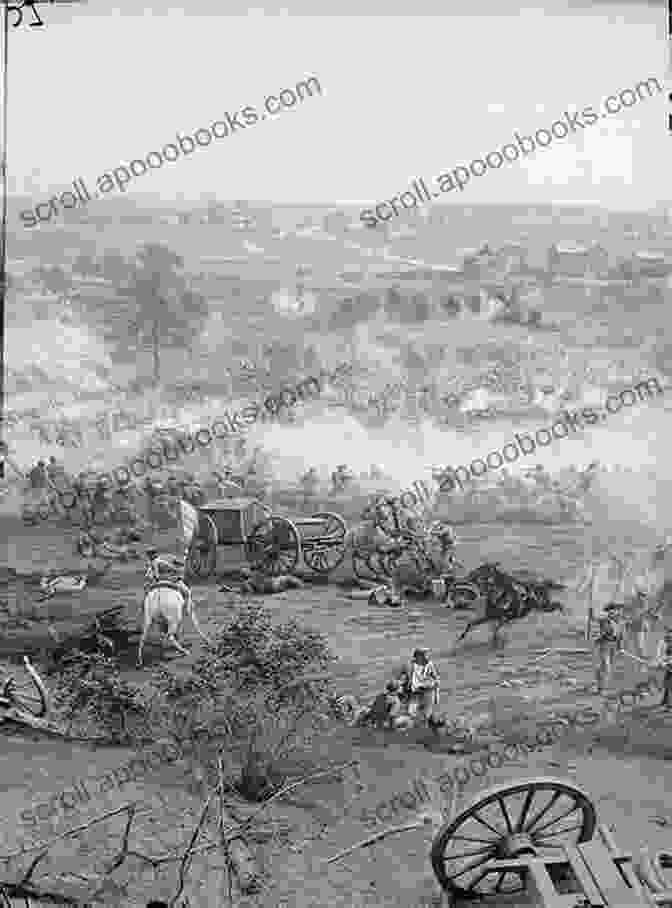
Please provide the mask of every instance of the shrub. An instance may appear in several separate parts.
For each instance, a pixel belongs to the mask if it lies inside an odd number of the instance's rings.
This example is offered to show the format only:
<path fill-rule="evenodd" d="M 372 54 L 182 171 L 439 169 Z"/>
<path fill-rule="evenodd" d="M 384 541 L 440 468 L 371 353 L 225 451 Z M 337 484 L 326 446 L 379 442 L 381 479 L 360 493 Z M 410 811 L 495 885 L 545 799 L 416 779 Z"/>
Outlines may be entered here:
<path fill-rule="evenodd" d="M 262 687 L 267 688 L 267 694 L 283 702 L 296 698 L 296 689 L 288 688 L 306 668 L 312 671 L 325 670 L 331 662 L 327 644 L 321 634 L 301 626 L 293 620 L 281 625 L 273 625 L 268 611 L 260 606 L 249 606 L 244 609 L 225 627 L 218 634 L 206 653 L 195 663 L 193 671 L 193 683 L 206 688 L 213 694 L 224 687 L 231 685 L 243 692 Z"/>
<path fill-rule="evenodd" d="M 169 737 L 216 784 L 218 758 L 224 750 L 232 786 L 249 800 L 262 800 L 275 791 L 298 765 L 308 769 L 313 765 L 309 752 L 313 736 L 333 719 L 333 702 L 327 670 L 332 660 L 323 636 L 292 621 L 273 626 L 269 612 L 259 606 L 249 606 L 235 616 L 190 669 L 178 671 L 162 666 L 154 670 L 148 684 L 141 687 L 124 681 L 115 658 L 75 651 L 60 668 L 54 700 L 64 720 L 93 724 L 96 732 L 104 730 L 115 743 L 139 743 Z"/>
<path fill-rule="evenodd" d="M 58 675 L 54 703 L 63 718 L 72 723 L 93 722 L 97 731 L 104 730 L 115 743 L 127 743 L 139 739 L 147 739 L 152 737 L 150 728 L 151 702 L 142 688 L 123 679 L 120 674 L 119 666 L 115 659 L 97 654 L 86 654 L 75 650 L 65 661 Z"/>
<path fill-rule="evenodd" d="M 331 661 L 326 642 L 321 635 L 292 621 L 279 625 L 272 625 L 269 612 L 259 605 L 245 608 L 221 631 L 185 677 L 179 678 L 163 669 L 156 676 L 167 705 L 167 711 L 174 719 L 176 736 L 183 740 L 197 738 L 204 728 L 208 730 L 197 745 L 198 759 L 214 777 L 216 754 L 223 747 L 238 766 L 233 787 L 250 800 L 264 799 L 282 783 L 285 777 L 281 764 L 288 756 L 306 747 L 317 729 L 321 728 L 329 713 L 330 696 L 327 669 Z"/>

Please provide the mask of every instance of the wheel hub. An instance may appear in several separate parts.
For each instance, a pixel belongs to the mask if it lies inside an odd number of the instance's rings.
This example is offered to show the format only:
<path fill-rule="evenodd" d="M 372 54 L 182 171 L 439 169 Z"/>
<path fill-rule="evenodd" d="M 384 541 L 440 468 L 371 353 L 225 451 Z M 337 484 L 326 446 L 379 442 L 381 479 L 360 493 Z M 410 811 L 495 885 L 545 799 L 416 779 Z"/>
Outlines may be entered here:
<path fill-rule="evenodd" d="M 496 855 L 498 859 L 512 859 L 528 855 L 536 855 L 537 851 L 531 839 L 528 835 L 520 833 L 507 836 L 498 843 L 496 851 Z"/>

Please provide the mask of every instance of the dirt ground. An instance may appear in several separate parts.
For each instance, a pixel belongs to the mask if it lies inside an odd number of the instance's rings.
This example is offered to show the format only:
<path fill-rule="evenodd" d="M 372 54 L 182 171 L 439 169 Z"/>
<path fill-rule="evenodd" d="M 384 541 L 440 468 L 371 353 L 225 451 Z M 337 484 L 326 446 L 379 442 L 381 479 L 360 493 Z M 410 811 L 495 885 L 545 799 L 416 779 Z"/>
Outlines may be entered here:
<path fill-rule="evenodd" d="M 339 660 L 336 673 L 338 688 L 363 700 L 371 698 L 418 644 L 429 646 L 441 677 L 441 708 L 453 716 L 485 715 L 501 724 L 530 727 L 553 710 L 600 704 L 589 688 L 594 667 L 590 656 L 551 656 L 539 663 L 539 672 L 529 663 L 550 647 L 586 648 L 577 630 L 562 616 L 529 617 L 510 630 L 502 653 L 493 653 L 484 628 L 457 647 L 455 641 L 468 618 L 433 602 L 410 603 L 399 610 L 351 600 L 341 586 L 332 582 L 262 599 L 279 621 L 292 617 L 324 633 Z M 435 777 L 461 762 L 459 757 L 431 750 L 426 734 L 358 731 L 343 727 L 313 745 L 326 764 L 359 759 L 359 779 L 346 773 L 343 781 L 313 782 L 267 810 L 276 830 L 272 841 L 257 847 L 267 885 L 262 895 L 240 899 L 239 905 L 363 908 L 416 908 L 436 904 L 439 891 L 428 857 L 433 833 L 430 827 L 389 837 L 334 864 L 324 865 L 326 859 L 371 833 L 360 817 L 362 811 L 407 790 L 420 773 Z M 522 778 L 548 776 L 570 779 L 589 794 L 601 821 L 613 825 L 619 845 L 636 853 L 642 845 L 672 851 L 672 773 L 665 760 L 672 757 L 672 718 L 657 708 L 658 693 L 621 717 L 579 733 L 571 733 L 523 761 L 519 759 L 468 783 L 453 809 L 458 809 L 481 789 Z M 72 779 L 93 779 L 129 759 L 132 752 L 118 748 L 92 748 L 5 729 L 0 757 L 3 806 L 0 818 L 0 857 L 137 798 L 154 806 L 139 828 L 136 847 L 157 853 L 186 838 L 198 805 L 187 765 L 181 761 L 152 770 L 143 779 L 97 795 L 48 826 L 32 827 L 18 818 L 21 812 L 72 785 Z M 6 518 L 0 528 L 11 542 L 6 564 L 16 568 L 73 566 L 72 533 L 45 527 L 32 530 Z M 100 587 L 48 604 L 52 616 L 123 602 L 138 612 L 142 585 L 140 566 L 134 563 L 114 568 Z M 105 894 L 105 905 L 143 906 L 151 895 L 170 894 L 175 879 L 139 865 L 119 890 Z M 186 895 L 190 906 L 224 904 L 221 859 L 212 855 L 197 859 Z M 124 826 L 119 819 L 77 845 L 65 846 L 60 859 L 73 863 L 73 887 L 86 862 L 112 855 Z M 207 635 L 233 614 L 240 599 L 218 591 L 215 579 L 194 587 L 199 619 Z M 623 659 L 617 665 L 612 688 L 628 690 L 647 675 L 633 662 Z M 489 556 L 478 532 L 465 533 L 465 562 L 474 564 Z M 199 641 L 189 627 L 185 633 L 193 655 L 173 662 L 185 664 L 199 652 Z M 492 541 L 490 547 L 518 551 L 510 536 Z M 551 576 L 563 576 L 551 560 L 537 565 Z M 390 823 L 412 822 L 415 811 L 410 807 Z M 530 543 L 539 551 L 544 542 L 537 527 Z M 567 544 L 576 555 L 583 546 L 569 534 Z M 129 680 L 142 681 L 143 674 L 129 670 Z M 522 553 L 519 562 L 535 561 Z M 514 904 L 529 904 L 519 895 Z"/>

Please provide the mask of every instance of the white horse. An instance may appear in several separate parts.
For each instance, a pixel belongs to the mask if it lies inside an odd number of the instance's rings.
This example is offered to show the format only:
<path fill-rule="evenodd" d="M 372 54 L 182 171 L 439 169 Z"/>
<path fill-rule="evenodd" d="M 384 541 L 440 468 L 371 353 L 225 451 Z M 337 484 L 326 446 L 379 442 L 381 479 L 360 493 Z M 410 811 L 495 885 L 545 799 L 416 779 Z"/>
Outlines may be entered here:
<path fill-rule="evenodd" d="M 155 621 L 160 621 L 165 625 L 167 639 L 180 654 L 188 656 L 188 651 L 180 645 L 176 638 L 176 634 L 181 628 L 185 614 L 189 616 L 196 631 L 204 641 L 208 643 L 208 639 L 202 631 L 196 618 L 190 589 L 184 585 L 184 590 L 166 582 L 160 582 L 149 589 L 145 595 L 143 602 L 143 627 L 138 650 L 137 661 L 138 668 L 143 666 L 143 651 L 146 638 L 150 628 Z"/>

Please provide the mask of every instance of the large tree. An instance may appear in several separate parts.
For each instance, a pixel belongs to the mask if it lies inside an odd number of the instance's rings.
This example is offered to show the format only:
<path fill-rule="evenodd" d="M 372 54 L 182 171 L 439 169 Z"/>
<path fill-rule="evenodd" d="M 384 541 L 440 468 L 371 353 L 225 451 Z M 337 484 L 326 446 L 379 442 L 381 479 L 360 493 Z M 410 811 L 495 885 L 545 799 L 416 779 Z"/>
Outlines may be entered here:
<path fill-rule="evenodd" d="M 116 250 L 106 251 L 103 257 L 99 269 L 103 277 L 111 282 L 115 287 L 124 286 L 132 276 L 135 269 L 133 263 L 128 261 Z"/>
<path fill-rule="evenodd" d="M 123 313 L 123 341 L 138 350 L 149 345 L 153 356 L 153 377 L 156 385 L 160 380 L 160 357 L 162 349 L 168 348 L 188 350 L 201 332 L 208 315 L 208 307 L 204 296 L 189 290 L 183 270 L 183 258 L 162 244 L 147 243 L 136 252 L 136 261 L 131 267 L 131 273 L 126 285 L 119 289 L 119 295 L 130 302 Z"/>
<path fill-rule="evenodd" d="M 340 334 L 348 343 L 350 351 L 350 358 L 354 362 L 357 354 L 356 345 L 357 329 L 358 325 L 363 324 L 373 317 L 380 307 L 380 302 L 376 294 L 360 293 L 354 298 L 349 298 L 342 300 L 331 314 L 328 324 L 328 329 L 332 332 Z"/>

